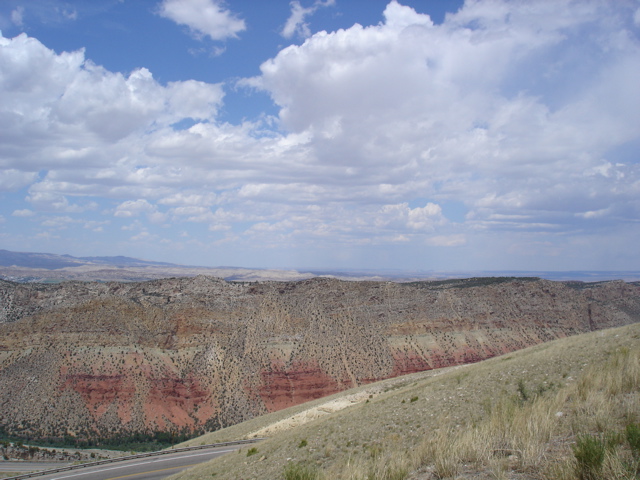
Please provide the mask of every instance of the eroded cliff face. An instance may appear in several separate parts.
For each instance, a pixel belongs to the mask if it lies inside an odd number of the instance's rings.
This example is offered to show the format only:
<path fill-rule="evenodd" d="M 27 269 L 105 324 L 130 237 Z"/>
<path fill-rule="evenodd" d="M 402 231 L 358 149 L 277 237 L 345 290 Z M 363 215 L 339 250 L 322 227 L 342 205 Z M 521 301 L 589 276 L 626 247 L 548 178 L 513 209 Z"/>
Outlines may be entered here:
<path fill-rule="evenodd" d="M 380 282 L 345 282 L 329 279 L 315 279 L 296 282 L 229 283 L 209 276 L 135 283 L 66 283 L 46 286 L 0 282 L 0 424 L 8 433 L 19 435 L 92 438 L 135 432 L 213 429 L 379 379 L 455 364 L 473 362 L 556 338 L 640 321 L 640 285 L 623 283 L 571 284 L 533 279 L 523 280 L 487 279 L 407 284 Z"/>

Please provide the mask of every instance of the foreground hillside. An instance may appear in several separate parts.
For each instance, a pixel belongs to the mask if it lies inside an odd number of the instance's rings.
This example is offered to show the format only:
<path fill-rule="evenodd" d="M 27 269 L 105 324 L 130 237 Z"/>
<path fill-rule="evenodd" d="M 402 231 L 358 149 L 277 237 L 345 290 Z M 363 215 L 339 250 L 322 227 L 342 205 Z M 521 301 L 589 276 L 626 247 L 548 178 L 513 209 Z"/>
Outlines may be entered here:
<path fill-rule="evenodd" d="M 207 276 L 136 283 L 64 283 L 55 285 L 0 283 L 0 427 L 6 434 L 28 438 L 67 437 L 67 441 L 103 440 L 132 434 L 193 433 L 215 429 L 361 385 L 396 376 L 477 361 L 547 341 L 640 320 L 640 286 L 619 281 L 596 284 L 567 283 L 530 279 L 489 278 L 404 284 L 316 279 L 294 282 L 231 283 Z"/>
<path fill-rule="evenodd" d="M 348 407 L 296 425 L 291 421 L 287 430 L 273 431 L 266 440 L 174 476 L 174 480 L 210 478 L 223 479 L 354 480 L 361 479 L 426 480 L 444 478 L 505 479 L 635 479 L 640 473 L 640 323 L 554 341 L 474 364 L 411 375 L 342 393 L 342 399 L 353 399 L 370 389 L 370 394 Z M 268 426 L 282 425 L 286 419 L 299 419 L 319 408 L 339 401 L 337 394 L 331 402 L 315 402 L 253 420 L 192 440 L 191 444 L 252 436 L 269 430 Z"/>

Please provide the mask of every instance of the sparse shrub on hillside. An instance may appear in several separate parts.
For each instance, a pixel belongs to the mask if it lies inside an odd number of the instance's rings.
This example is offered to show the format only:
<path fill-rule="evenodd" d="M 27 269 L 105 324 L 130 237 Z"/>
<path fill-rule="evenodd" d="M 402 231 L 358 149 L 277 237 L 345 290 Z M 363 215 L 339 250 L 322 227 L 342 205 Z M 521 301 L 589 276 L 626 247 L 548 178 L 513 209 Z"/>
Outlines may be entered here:
<path fill-rule="evenodd" d="M 519 380 L 517 389 L 521 399 L 524 402 L 528 401 L 531 397 L 531 395 L 524 382 L 524 380 L 520 379 Z"/>
<path fill-rule="evenodd" d="M 579 480 L 597 480 L 601 478 L 602 471 L 606 450 L 605 442 L 601 439 L 593 437 L 589 435 L 582 435 L 577 438 L 577 442 L 573 449 L 576 460 L 576 466 L 575 471 L 576 475 Z"/>
<path fill-rule="evenodd" d="M 248 449 L 246 456 L 248 457 L 254 455 L 258 453 L 258 449 L 255 447 L 250 447 L 252 448 Z"/>
<path fill-rule="evenodd" d="M 627 425 L 626 430 L 626 438 L 628 443 L 630 447 L 634 458 L 640 461 L 640 425 L 632 424 L 632 423 Z"/>
<path fill-rule="evenodd" d="M 456 375 L 455 379 L 456 379 L 457 384 L 460 385 L 461 383 L 469 374 L 468 372 L 463 372 L 463 373 Z"/>
<path fill-rule="evenodd" d="M 290 462 L 285 466 L 284 473 L 284 480 L 316 480 L 320 477 L 317 468 L 301 463 L 296 463 Z"/>

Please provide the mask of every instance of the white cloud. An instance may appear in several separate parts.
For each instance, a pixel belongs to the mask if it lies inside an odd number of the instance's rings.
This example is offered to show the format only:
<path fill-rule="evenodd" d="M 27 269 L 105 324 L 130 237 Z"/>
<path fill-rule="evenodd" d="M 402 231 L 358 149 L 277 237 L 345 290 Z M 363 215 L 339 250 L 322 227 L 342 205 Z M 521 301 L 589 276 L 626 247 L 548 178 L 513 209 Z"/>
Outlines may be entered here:
<path fill-rule="evenodd" d="M 113 216 L 124 218 L 129 218 L 138 216 L 142 214 L 148 213 L 152 213 L 155 211 L 155 207 L 145 199 L 140 199 L 133 201 L 126 201 L 120 204 L 116 209 Z"/>
<path fill-rule="evenodd" d="M 640 44 L 633 18 L 637 10 L 623 3 L 554 1 L 518 2 L 469 2 L 441 23 L 396 2 L 388 3 L 382 23 L 313 34 L 301 45 L 288 46 L 261 66 L 261 75 L 237 83 L 267 92 L 279 108 L 278 117 L 233 124 L 218 121 L 218 111 L 223 108 L 223 85 L 188 81 L 160 85 L 144 67 L 124 76 L 86 61 L 83 50 L 58 54 L 26 35 L 0 40 L 0 190 L 13 192 L 29 186 L 30 211 L 79 215 L 97 207 L 93 200 L 105 199 L 115 217 L 138 221 L 131 228 L 140 233 L 150 223 L 170 222 L 195 237 L 189 228 L 207 228 L 213 242 L 233 244 L 249 238 L 288 250 L 340 244 L 350 246 L 396 244 L 477 248 L 481 237 L 499 254 L 510 249 L 506 234 L 519 235 L 518 246 L 536 243 L 525 235 L 554 235 L 553 246 L 562 237 L 592 232 L 616 232 L 640 219 L 640 167 L 635 156 L 620 157 L 618 150 L 636 151 L 640 140 Z M 207 31 L 205 14 L 195 24 L 192 2 L 163 2 L 164 14 L 194 30 L 221 39 L 236 35 L 245 25 L 219 3 L 205 2 L 223 27 Z M 294 1 L 286 32 L 305 34 L 304 23 L 319 3 L 306 8 Z M 544 251 L 572 249 L 569 241 Z M 192 119 L 189 129 L 175 125 L 183 119 Z"/>
<path fill-rule="evenodd" d="M 134 71 L 127 76 L 111 72 L 84 59 L 84 51 L 57 54 L 34 39 L 23 34 L 13 39 L 0 38 L 0 68 L 3 73 L 0 84 L 0 157 L 5 163 L 19 156 L 20 160 L 4 166 L 24 171 L 30 167 L 36 170 L 80 163 L 85 165 L 101 160 L 104 145 L 113 145 L 134 135 L 138 139 L 146 133 L 186 118 L 209 120 L 215 117 L 223 97 L 222 86 L 194 81 L 174 82 L 165 87 L 156 82 L 149 71 L 143 68 Z M 41 147 L 35 150 L 34 143 Z"/>
<path fill-rule="evenodd" d="M 3 169 L 0 172 L 0 191 L 12 191 L 31 184 L 37 177 L 37 172 L 24 172 L 14 168 Z M 0 158 L 0 165 L 4 163 L 10 163 L 8 162 L 3 162 L 3 158 Z M 0 151 L 2 151 L 2 146 L 0 146 Z"/>
<path fill-rule="evenodd" d="M 15 210 L 12 214 L 13 216 L 20 217 L 31 217 L 35 215 L 35 214 L 36 213 L 31 210 L 27 209 L 18 209 L 20 210 Z"/>
<path fill-rule="evenodd" d="M 134 201 L 126 201 L 117 206 L 113 214 L 115 217 L 124 218 L 130 218 L 142 216 L 144 215 L 150 224 L 160 224 L 166 221 L 167 217 L 166 213 L 159 211 L 156 205 L 152 204 L 145 199 L 138 199 Z"/>
<path fill-rule="evenodd" d="M 12 10 L 11 13 L 11 20 L 13 24 L 21 28 L 24 24 L 24 7 L 20 6 L 19 6 Z"/>
<path fill-rule="evenodd" d="M 134 222 L 128 225 L 121 226 L 121 230 L 126 231 L 142 230 L 144 228 L 142 224 L 139 220 L 135 220 Z"/>
<path fill-rule="evenodd" d="M 407 203 L 384 205 L 377 213 L 374 221 L 376 228 L 392 228 L 401 231 L 407 229 L 421 231 L 432 231 L 434 227 L 445 223 L 446 221 L 442 215 L 442 211 L 439 205 L 432 203 L 428 203 L 423 207 L 410 208 Z"/>
<path fill-rule="evenodd" d="M 168 117 L 172 120 L 179 120 L 185 118 L 190 118 L 196 120 L 206 120 L 214 118 L 218 109 L 222 102 L 223 94 L 220 84 L 208 84 L 193 80 L 169 83 L 167 90 Z"/>
<path fill-rule="evenodd" d="M 70 20 L 77 20 L 78 16 L 78 14 L 77 10 L 70 8 L 59 8 L 58 11 L 65 19 Z"/>
<path fill-rule="evenodd" d="M 40 232 L 35 235 L 35 238 L 45 240 L 52 240 L 59 239 L 62 237 L 59 235 L 55 235 L 50 232 L 46 231 L 44 232 Z"/>
<path fill-rule="evenodd" d="M 68 198 L 60 193 L 49 191 L 45 189 L 39 188 L 40 184 L 36 184 L 30 188 L 29 193 L 26 199 L 36 211 L 43 212 L 72 213 L 80 213 L 89 210 L 94 210 L 97 205 L 93 202 L 87 202 L 83 205 L 69 202 Z"/>
<path fill-rule="evenodd" d="M 181 219 L 192 222 L 208 222 L 213 220 L 214 216 L 210 209 L 206 207 L 198 206 L 183 206 L 170 209 L 168 214 L 174 216 L 174 218 Z"/>
<path fill-rule="evenodd" d="M 146 242 L 159 239 L 157 235 L 150 234 L 148 231 L 143 231 L 138 234 L 131 237 L 130 240 L 134 242 Z"/>
<path fill-rule="evenodd" d="M 152 128 L 156 125 L 170 124 L 184 118 L 205 119 L 213 118 L 222 99 L 222 92 L 219 85 L 212 85 L 194 81 L 174 82 L 165 87 L 158 84 L 147 69 L 142 68 L 133 72 L 126 78 L 119 73 L 114 74 L 85 61 L 83 68 L 78 69 L 72 84 L 55 104 L 52 113 L 63 125 L 76 126 L 96 134 L 103 140 L 112 142 L 120 140 L 134 133 L 144 133 L 145 129 Z M 82 122 L 79 126 L 78 119 Z"/>
<path fill-rule="evenodd" d="M 427 245 L 434 246 L 441 246 L 448 247 L 461 246 L 466 244 L 466 237 L 462 234 L 456 234 L 452 235 L 436 235 L 429 237 L 426 241 Z"/>
<path fill-rule="evenodd" d="M 41 222 L 41 225 L 45 227 L 59 229 L 65 229 L 71 224 L 78 222 L 78 220 L 75 220 L 68 216 L 59 217 L 61 216 L 57 216 L 55 217 L 50 217 L 45 220 Z"/>
<path fill-rule="evenodd" d="M 428 203 L 424 207 L 420 207 L 408 210 L 408 220 L 407 225 L 411 228 L 417 230 L 422 230 L 432 228 L 436 225 L 444 223 L 444 219 L 441 208 L 439 205 L 432 203 Z"/>
<path fill-rule="evenodd" d="M 315 13 L 318 8 L 332 6 L 335 4 L 335 0 L 328 0 L 324 1 L 320 0 L 316 0 L 311 7 L 303 7 L 299 0 L 294 0 L 290 3 L 291 9 L 291 14 L 281 32 L 281 35 L 286 38 L 290 38 L 295 35 L 305 38 L 309 37 L 311 33 L 309 26 L 305 22 L 305 18 Z"/>
<path fill-rule="evenodd" d="M 429 17 L 392 1 L 385 11 L 385 24 L 364 28 L 358 26 L 331 33 L 319 32 L 300 46 L 290 46 L 262 66 L 262 77 L 252 84 L 266 90 L 280 106 L 280 119 L 291 131 L 308 133 L 318 159 L 328 169 L 337 158 L 346 170 L 359 171 L 390 184 L 410 185 L 436 198 L 463 198 L 479 217 L 511 209 L 537 208 L 542 192 L 553 197 L 545 209 L 566 210 L 571 217 L 578 211 L 580 199 L 586 192 L 582 172 L 601 164 L 601 155 L 615 145 L 638 138 L 640 96 L 631 79 L 638 78 L 640 65 L 638 43 L 615 40 L 621 35 L 610 25 L 624 22 L 624 14 L 600 3 L 538 2 L 532 5 L 513 2 L 470 2 L 457 14 L 448 16 L 442 25 L 434 26 Z M 591 183 L 591 202 L 609 203 L 612 183 Z M 573 60 L 598 54 L 604 60 L 575 76 Z M 585 35 L 579 26 L 596 24 L 594 36 Z M 502 200 L 488 209 L 482 205 L 489 196 Z M 566 192 L 552 189 L 557 183 L 566 186 Z M 411 187 L 403 195 L 416 195 Z M 631 185 L 630 177 L 618 181 Z M 639 178 L 635 166 L 631 178 Z"/>
<path fill-rule="evenodd" d="M 91 230 L 95 232 L 103 232 L 104 230 L 104 226 L 109 225 L 111 221 L 105 220 L 107 221 L 87 221 L 83 223 L 83 228 Z"/>
<path fill-rule="evenodd" d="M 211 206 L 216 203 L 217 197 L 215 193 L 198 193 L 178 192 L 159 200 L 157 203 L 170 206 L 193 206 L 197 207 L 202 206 Z"/>
<path fill-rule="evenodd" d="M 187 25 L 196 35 L 206 35 L 215 40 L 223 40 L 227 38 L 236 38 L 238 33 L 246 29 L 245 22 L 223 7 L 221 2 L 214 0 L 164 0 L 158 9 L 161 16 L 168 18 L 181 25 Z"/>
<path fill-rule="evenodd" d="M 607 208 L 598 210 L 595 211 L 591 211 L 576 213 L 576 216 L 587 219 L 591 219 L 600 218 L 605 216 L 611 212 L 611 208 Z"/>

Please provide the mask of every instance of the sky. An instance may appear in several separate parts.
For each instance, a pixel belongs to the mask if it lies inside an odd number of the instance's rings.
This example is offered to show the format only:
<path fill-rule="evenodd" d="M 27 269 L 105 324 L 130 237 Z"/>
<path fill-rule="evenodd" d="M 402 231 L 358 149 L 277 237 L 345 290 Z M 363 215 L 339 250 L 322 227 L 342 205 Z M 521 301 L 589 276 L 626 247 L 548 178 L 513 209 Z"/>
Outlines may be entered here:
<path fill-rule="evenodd" d="M 640 0 L 293 0 L 74 0 L 0 0 L 0 249 L 90 256 L 121 255 L 188 265 L 275 268 L 442 270 L 640 270 Z"/>

